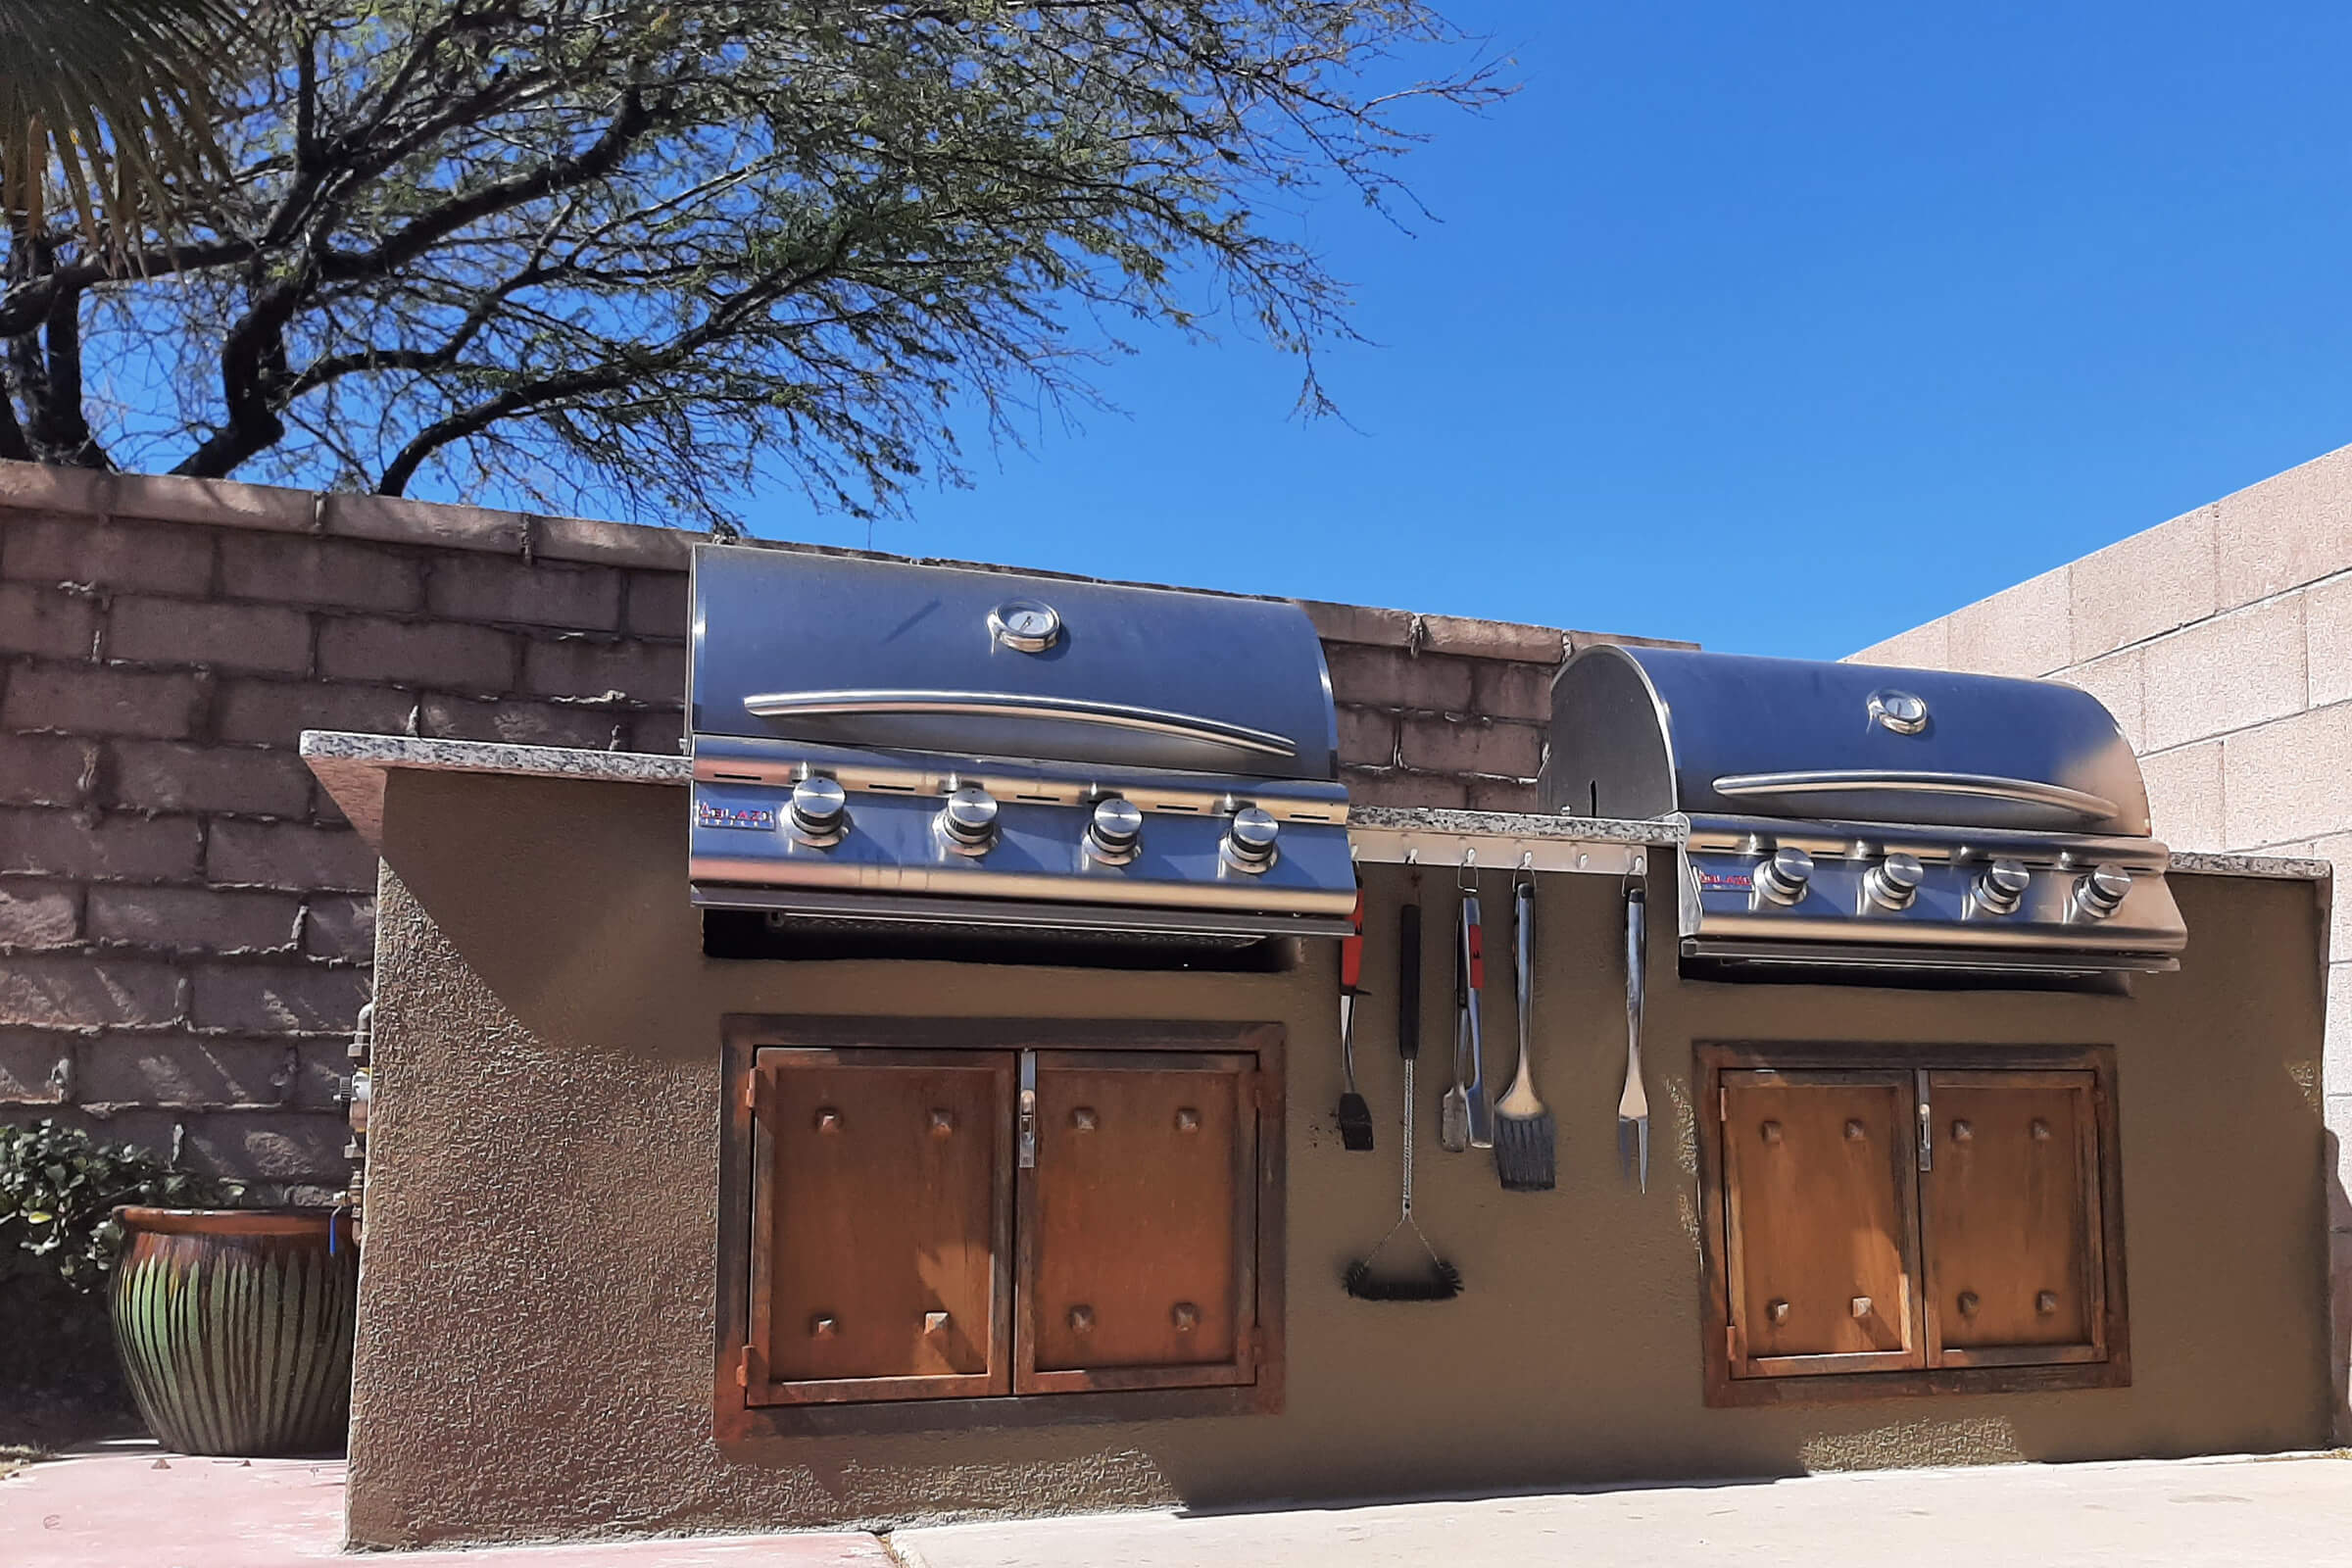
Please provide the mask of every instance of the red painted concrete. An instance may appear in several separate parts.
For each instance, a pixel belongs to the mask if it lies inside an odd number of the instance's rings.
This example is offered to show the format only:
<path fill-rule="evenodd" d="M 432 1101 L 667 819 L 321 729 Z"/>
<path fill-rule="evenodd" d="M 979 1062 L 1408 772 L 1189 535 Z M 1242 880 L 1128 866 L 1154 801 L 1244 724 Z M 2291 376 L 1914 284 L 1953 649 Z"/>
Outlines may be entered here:
<path fill-rule="evenodd" d="M 300 1568 L 327 1561 L 404 1568 L 891 1568 L 891 1558 L 873 1537 L 860 1533 L 744 1537 L 350 1556 L 342 1554 L 344 1467 L 341 1461 L 212 1459 L 164 1454 L 148 1444 L 122 1444 L 30 1467 L 0 1482 L 0 1563 L 10 1568 Z"/>

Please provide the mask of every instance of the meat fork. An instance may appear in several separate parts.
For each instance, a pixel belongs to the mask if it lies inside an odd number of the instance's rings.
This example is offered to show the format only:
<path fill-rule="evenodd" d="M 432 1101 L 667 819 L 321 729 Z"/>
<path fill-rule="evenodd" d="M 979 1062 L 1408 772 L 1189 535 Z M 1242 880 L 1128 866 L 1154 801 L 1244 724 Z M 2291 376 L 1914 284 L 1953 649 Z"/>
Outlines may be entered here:
<path fill-rule="evenodd" d="M 1646 937 L 1645 889 L 1630 880 L 1626 890 L 1626 946 L 1627 1073 L 1618 1107 L 1617 1131 L 1622 1179 L 1633 1180 L 1638 1176 L 1642 1193 L 1646 1193 L 1650 1136 L 1649 1115 L 1640 1051 L 1643 1003 Z"/>

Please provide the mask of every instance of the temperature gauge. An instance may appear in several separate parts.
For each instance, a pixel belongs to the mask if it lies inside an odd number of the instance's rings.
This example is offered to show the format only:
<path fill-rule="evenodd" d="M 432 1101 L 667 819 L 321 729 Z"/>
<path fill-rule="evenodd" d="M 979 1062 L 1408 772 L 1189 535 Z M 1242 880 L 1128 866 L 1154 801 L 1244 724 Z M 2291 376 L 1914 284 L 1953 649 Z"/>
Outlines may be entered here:
<path fill-rule="evenodd" d="M 1024 653 L 1042 653 L 1057 642 L 1062 628 L 1059 614 L 1051 607 L 1039 601 L 1015 600 L 998 607 L 989 614 L 989 625 L 993 636 L 1006 646 Z"/>

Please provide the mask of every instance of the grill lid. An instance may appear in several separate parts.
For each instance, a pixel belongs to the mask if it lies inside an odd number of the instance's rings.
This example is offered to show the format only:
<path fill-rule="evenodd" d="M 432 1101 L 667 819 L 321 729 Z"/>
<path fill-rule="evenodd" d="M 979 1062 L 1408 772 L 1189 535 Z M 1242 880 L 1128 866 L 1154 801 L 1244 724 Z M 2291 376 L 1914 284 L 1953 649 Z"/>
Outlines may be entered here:
<path fill-rule="evenodd" d="M 689 703 L 695 773 L 689 865 L 695 900 L 708 906 L 766 910 L 790 919 L 1206 937 L 1342 933 L 1354 900 L 1344 787 L 1337 780 L 1336 717 L 1318 637 L 1296 604 L 747 548 L 701 547 L 695 552 Z"/>
<path fill-rule="evenodd" d="M 968 758 L 1030 759 L 1323 781 L 1337 779 L 1336 724 L 1318 638 L 1297 606 L 1269 601 L 745 548 L 700 547 L 695 560 L 690 721 L 696 734 L 799 741 Z"/>
<path fill-rule="evenodd" d="M 1686 814 L 1690 831 L 1677 858 L 1680 954 L 1686 965 L 1717 978 L 1911 979 L 1952 975 L 2006 984 L 2174 968 L 2187 933 L 2165 880 L 2168 853 L 2150 838 L 2149 808 L 2136 761 L 2111 716 L 2092 696 L 2058 683 L 1663 649 L 1599 646 L 1578 652 L 1555 679 L 1553 727 L 1539 792 L 1547 809 L 1632 817 Z"/>
<path fill-rule="evenodd" d="M 2151 828 L 2137 762 L 2110 713 L 2090 695 L 2063 684 L 1950 672 L 1603 645 L 1579 651 L 1555 682 L 1551 753 L 1542 782 L 1546 808 L 1623 816 L 1729 814 L 2145 837 Z"/>

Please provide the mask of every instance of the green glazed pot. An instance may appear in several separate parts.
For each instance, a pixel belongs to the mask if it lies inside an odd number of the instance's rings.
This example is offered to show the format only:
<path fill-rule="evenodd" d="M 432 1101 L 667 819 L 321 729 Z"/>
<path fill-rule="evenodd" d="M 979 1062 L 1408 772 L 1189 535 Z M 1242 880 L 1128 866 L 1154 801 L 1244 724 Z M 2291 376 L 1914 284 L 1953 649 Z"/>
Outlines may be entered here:
<path fill-rule="evenodd" d="M 358 1268 L 348 1213 L 316 1209 L 180 1210 L 128 1206 L 116 1210 L 126 1237 L 109 1297 L 118 1350 L 133 1399 L 149 1427 L 168 1447 L 187 1454 L 255 1456 L 336 1452 L 343 1448 L 348 1421 Z"/>

